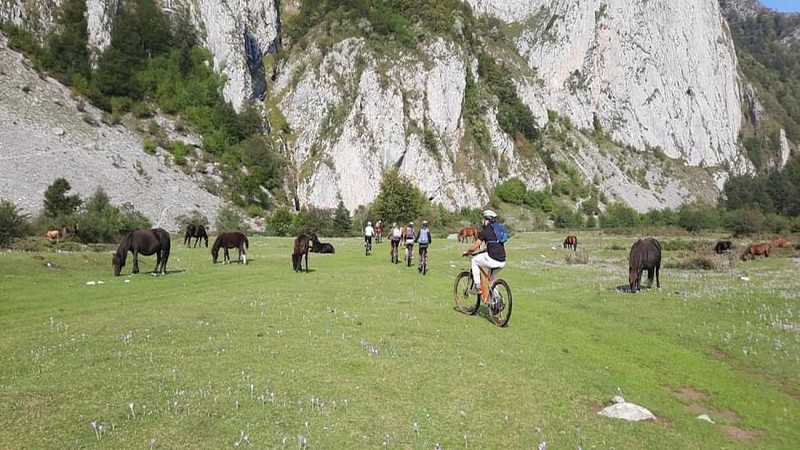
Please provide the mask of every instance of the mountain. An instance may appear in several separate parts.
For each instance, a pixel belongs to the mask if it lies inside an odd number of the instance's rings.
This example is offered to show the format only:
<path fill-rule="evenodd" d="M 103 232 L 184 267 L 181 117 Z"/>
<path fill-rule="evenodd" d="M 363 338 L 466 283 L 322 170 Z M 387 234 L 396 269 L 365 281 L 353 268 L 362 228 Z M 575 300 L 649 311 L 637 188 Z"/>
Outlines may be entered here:
<path fill-rule="evenodd" d="M 741 142 L 760 106 L 757 92 L 742 75 L 730 29 L 717 0 L 471 0 L 411 1 L 391 5 L 356 1 L 318 2 L 291 0 L 174 0 L 160 4 L 169 17 L 186 17 L 200 32 L 204 44 L 213 54 L 213 67 L 227 78 L 223 94 L 239 110 L 248 99 L 256 99 L 269 123 L 269 135 L 291 163 L 283 193 L 298 204 L 333 208 L 341 199 L 350 210 L 373 201 L 385 171 L 394 168 L 412 180 L 433 201 L 451 209 L 486 204 L 496 184 L 517 177 L 533 190 L 582 184 L 612 200 L 624 201 L 639 210 L 677 206 L 692 200 L 714 202 L 729 175 L 752 172 L 755 168 Z M 42 37 L 51 29 L 59 1 L 9 0 L 0 4 L 0 18 L 25 26 Z M 118 0 L 87 0 L 89 40 L 95 56 L 107 47 Z M 767 159 L 776 165 L 796 145 L 786 137 Z M 750 12 L 758 3 L 722 1 L 727 8 Z M 580 202 L 588 190 L 570 191 L 573 201 Z"/>

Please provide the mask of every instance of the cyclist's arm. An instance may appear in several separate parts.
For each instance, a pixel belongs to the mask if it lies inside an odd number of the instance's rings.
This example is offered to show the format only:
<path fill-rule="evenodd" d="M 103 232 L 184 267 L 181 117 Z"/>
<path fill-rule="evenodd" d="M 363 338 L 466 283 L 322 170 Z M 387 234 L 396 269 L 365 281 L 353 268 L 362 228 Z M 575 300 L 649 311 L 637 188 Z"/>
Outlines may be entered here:
<path fill-rule="evenodd" d="M 479 239 L 481 238 L 476 238 L 469 248 L 462 253 L 462 255 L 466 255 L 474 253 L 475 251 L 479 249 L 482 243 L 483 242 Z"/>

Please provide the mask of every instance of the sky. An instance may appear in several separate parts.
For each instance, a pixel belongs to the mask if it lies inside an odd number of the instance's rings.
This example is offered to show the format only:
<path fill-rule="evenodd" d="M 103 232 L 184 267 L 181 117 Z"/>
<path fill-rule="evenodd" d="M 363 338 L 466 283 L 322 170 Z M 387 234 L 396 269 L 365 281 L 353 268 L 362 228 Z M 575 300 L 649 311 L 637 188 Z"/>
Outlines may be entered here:
<path fill-rule="evenodd" d="M 760 0 L 763 5 L 771 9 L 781 12 L 800 12 L 800 0 Z"/>

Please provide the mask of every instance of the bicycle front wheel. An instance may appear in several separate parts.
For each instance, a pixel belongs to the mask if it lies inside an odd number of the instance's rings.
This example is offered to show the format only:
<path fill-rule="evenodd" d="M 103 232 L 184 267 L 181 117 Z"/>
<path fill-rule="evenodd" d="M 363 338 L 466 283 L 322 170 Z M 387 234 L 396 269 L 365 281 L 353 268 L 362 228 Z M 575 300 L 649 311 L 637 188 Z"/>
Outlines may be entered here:
<path fill-rule="evenodd" d="M 489 315 L 493 323 L 498 326 L 503 327 L 507 326 L 512 310 L 512 296 L 509 285 L 505 280 L 497 279 L 492 284 L 490 288 L 489 303 Z"/>
<path fill-rule="evenodd" d="M 473 284 L 471 273 L 468 271 L 463 271 L 456 276 L 454 284 L 454 291 L 455 309 L 465 314 L 474 315 L 478 310 L 480 303 L 480 296 L 475 294 L 470 294 L 469 292 Z"/>

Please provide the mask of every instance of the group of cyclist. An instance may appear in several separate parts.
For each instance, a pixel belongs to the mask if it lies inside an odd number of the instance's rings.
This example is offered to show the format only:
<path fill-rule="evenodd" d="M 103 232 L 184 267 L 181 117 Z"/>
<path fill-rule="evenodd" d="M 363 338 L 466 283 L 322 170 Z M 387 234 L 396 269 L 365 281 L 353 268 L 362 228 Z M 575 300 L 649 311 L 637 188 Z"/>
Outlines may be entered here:
<path fill-rule="evenodd" d="M 491 224 L 497 220 L 497 214 L 491 210 L 484 210 L 482 217 L 482 226 L 475 241 L 461 254 L 465 256 L 472 255 L 480 248 L 482 244 L 486 244 L 486 251 L 479 253 L 472 258 L 471 265 L 471 272 L 473 277 L 475 293 L 480 289 L 480 267 L 486 268 L 494 275 L 505 267 L 506 257 L 504 244 L 498 238 Z M 397 223 L 393 223 L 388 235 L 391 247 L 392 262 L 396 263 L 399 247 L 402 240 L 406 249 L 406 256 L 410 264 L 414 244 L 418 244 L 418 271 L 423 271 L 423 264 L 427 259 L 428 248 L 432 241 L 432 235 L 428 227 L 428 221 L 423 221 L 420 229 L 415 231 L 414 222 L 409 222 L 405 228 L 399 227 Z M 383 226 L 379 219 L 374 226 L 369 221 L 364 229 L 365 248 L 371 249 L 373 237 L 379 242 L 382 238 Z"/>

